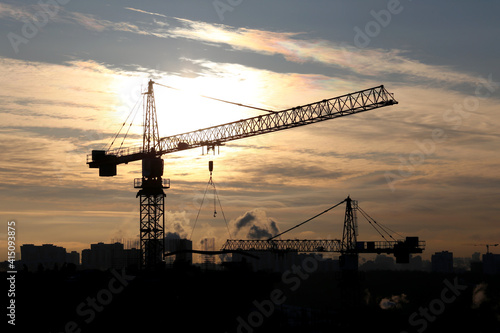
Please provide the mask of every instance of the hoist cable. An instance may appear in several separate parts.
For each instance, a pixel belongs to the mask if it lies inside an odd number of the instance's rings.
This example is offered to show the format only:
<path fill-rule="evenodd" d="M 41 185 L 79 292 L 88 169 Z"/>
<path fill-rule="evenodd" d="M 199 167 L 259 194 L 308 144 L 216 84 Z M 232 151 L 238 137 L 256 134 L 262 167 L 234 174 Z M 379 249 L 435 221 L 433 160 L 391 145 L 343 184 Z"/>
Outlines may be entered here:
<path fill-rule="evenodd" d="M 217 197 L 217 201 L 218 199 L 220 209 L 223 216 L 224 222 L 225 222 L 229 237 L 229 239 L 233 239 L 232 238 L 227 221 L 221 204 L 220 199 L 216 190 L 215 185 L 216 184 L 213 184 L 214 188 L 214 192 Z M 215 201 L 215 196 L 214 199 Z"/>
<path fill-rule="evenodd" d="M 221 203 L 219 196 L 217 192 L 215 184 L 213 180 L 211 175 L 210 178 L 208 182 L 201 202 L 200 207 L 197 214 L 193 228 L 190 236 L 190 240 L 192 240 L 192 236 L 201 212 L 206 195 L 208 191 L 210 184 L 213 188 L 214 194 L 214 217 L 216 217 L 216 207 L 217 201 L 218 201 L 220 209 L 221 212 L 228 232 L 229 238 L 232 239 L 228 224 Z"/>
<path fill-rule="evenodd" d="M 189 239 L 192 240 L 192 236 L 198 220 L 203 204 L 208 188 L 209 184 L 210 186 L 210 180 L 207 184 L 203 197 L 201 202 L 200 207 L 197 214 L 193 228 Z"/>

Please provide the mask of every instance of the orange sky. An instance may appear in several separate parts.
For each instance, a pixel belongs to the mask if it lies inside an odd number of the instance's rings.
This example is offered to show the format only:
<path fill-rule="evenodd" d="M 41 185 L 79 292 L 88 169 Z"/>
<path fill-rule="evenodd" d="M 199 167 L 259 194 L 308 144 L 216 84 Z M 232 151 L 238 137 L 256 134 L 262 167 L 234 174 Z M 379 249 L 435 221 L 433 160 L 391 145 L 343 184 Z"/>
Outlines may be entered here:
<path fill-rule="evenodd" d="M 362 49 L 321 33 L 298 29 L 220 22 L 188 15 L 181 17 L 150 8 L 145 13 L 120 7 L 121 18 L 68 5 L 39 36 L 22 45 L 18 55 L 8 46 L 0 56 L 1 97 L 0 152 L 0 221 L 16 220 L 18 245 L 52 243 L 78 252 L 92 243 L 138 237 L 138 201 L 134 198 L 133 179 L 140 176 L 140 163 L 119 166 L 116 178 L 99 178 L 97 171 L 86 166 L 86 154 L 108 143 L 136 103 L 149 79 L 186 90 L 182 93 L 155 87 L 160 134 L 170 135 L 260 114 L 197 97 L 201 94 L 267 108 L 282 109 L 384 84 L 400 104 L 349 117 L 228 143 L 218 156 L 202 156 L 200 149 L 165 156 L 165 177 L 171 178 L 172 188 L 167 191 L 167 230 L 181 230 L 190 235 L 208 177 L 207 161 L 215 160 L 214 178 L 230 228 L 245 212 L 258 211 L 264 224 L 272 218 L 282 231 L 314 215 L 351 195 L 372 217 L 406 236 L 418 236 L 427 242 L 426 258 L 436 251 L 449 250 L 462 257 L 483 249 L 470 244 L 497 243 L 500 238 L 499 214 L 500 162 L 499 150 L 498 75 L 487 69 L 470 69 L 438 61 L 431 49 L 415 54 L 385 44 Z M 86 43 L 100 43 L 99 38 L 117 38 L 116 57 L 128 39 L 162 49 L 206 50 L 200 53 L 186 51 L 174 64 L 166 63 L 165 53 L 158 54 L 156 65 L 126 62 L 109 63 L 98 52 L 85 54 L 74 44 L 63 50 L 57 42 L 53 56 L 61 59 L 48 61 L 45 52 L 51 37 L 60 34 L 63 27 Z M 343 207 L 289 234 L 289 238 L 341 238 Z M 218 248 L 229 235 L 221 215 L 214 219 L 212 208 L 206 203 L 193 236 L 194 245 L 203 237 L 215 237 Z M 37 10 L 0 2 L 1 28 L 7 32 L 20 28 L 23 11 Z M 134 145 L 141 141 L 140 113 L 124 145 Z M 376 232 L 360 218 L 360 240 L 378 240 Z M 396 33 L 402 22 L 387 27 L 387 33 Z M 7 235 L 3 232 L 0 244 L 5 244 Z"/>

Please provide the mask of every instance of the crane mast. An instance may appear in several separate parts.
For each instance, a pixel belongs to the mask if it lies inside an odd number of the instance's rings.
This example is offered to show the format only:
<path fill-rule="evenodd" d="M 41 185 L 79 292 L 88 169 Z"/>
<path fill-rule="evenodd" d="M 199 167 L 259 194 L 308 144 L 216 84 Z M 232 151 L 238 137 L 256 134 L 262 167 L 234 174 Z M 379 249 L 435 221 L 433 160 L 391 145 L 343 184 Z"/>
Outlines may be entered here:
<path fill-rule="evenodd" d="M 161 262 L 165 249 L 164 228 L 165 230 L 165 199 L 166 195 L 164 189 L 169 188 L 169 180 L 162 180 L 164 165 L 164 161 L 156 153 L 159 149 L 160 145 L 160 141 L 153 87 L 153 81 L 149 80 L 148 89 L 145 95 L 143 144 L 142 149 L 143 153 L 142 164 L 142 178 L 134 179 L 134 187 L 140 189 L 135 197 L 139 197 L 140 227 L 141 267 L 152 268 Z"/>
<path fill-rule="evenodd" d="M 154 153 L 155 151 L 159 150 L 160 144 L 160 139 L 156 112 L 156 108 L 154 96 L 153 85 L 154 82 L 151 79 L 148 84 L 148 90 L 145 94 L 146 96 L 145 101 L 146 105 L 145 106 L 144 118 L 143 125 L 144 123 L 143 142 L 143 152 L 150 152 Z"/>
<path fill-rule="evenodd" d="M 106 150 L 93 150 L 91 154 L 87 156 L 87 163 L 90 168 L 99 168 L 99 176 L 115 176 L 117 172 L 117 165 L 142 160 L 142 177 L 134 180 L 134 187 L 139 189 L 137 195 L 140 199 L 140 225 L 141 263 L 143 267 L 151 268 L 161 262 L 161 257 L 164 252 L 164 222 L 165 194 L 164 190 L 170 187 L 170 179 L 163 179 L 164 165 L 162 155 L 203 146 L 214 147 L 230 141 L 278 131 L 297 127 L 346 116 L 396 104 L 398 103 L 383 85 L 281 111 L 197 130 L 181 134 L 160 138 L 159 135 L 153 87 L 154 82 L 150 80 L 148 84 L 148 89 L 145 94 L 143 146 Z M 352 244 L 353 231 L 349 231 L 349 244 Z"/>

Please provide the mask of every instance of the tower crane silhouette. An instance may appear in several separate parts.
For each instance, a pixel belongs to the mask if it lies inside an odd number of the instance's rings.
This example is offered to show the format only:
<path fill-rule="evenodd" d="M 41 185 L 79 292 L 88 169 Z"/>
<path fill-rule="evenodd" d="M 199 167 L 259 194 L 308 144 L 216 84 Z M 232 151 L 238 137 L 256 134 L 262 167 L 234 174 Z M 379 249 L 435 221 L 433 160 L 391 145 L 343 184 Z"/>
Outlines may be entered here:
<path fill-rule="evenodd" d="M 500 245 L 499 243 L 494 243 L 496 244 L 474 244 L 474 246 L 486 246 L 487 252 L 486 250 L 486 254 L 490 254 L 489 248 L 490 246 L 495 247 Z"/>
<path fill-rule="evenodd" d="M 393 105 L 398 103 L 383 85 L 304 105 L 280 111 L 273 111 L 257 108 L 253 109 L 269 112 L 266 114 L 176 135 L 164 137 L 159 136 L 156 108 L 154 96 L 153 84 L 162 85 L 150 79 L 147 90 L 144 94 L 145 104 L 143 120 L 144 128 L 142 146 L 103 150 L 93 150 L 87 157 L 87 163 L 90 168 L 99 168 L 99 176 L 115 176 L 117 172 L 117 165 L 142 160 L 142 177 L 134 179 L 134 187 L 138 189 L 137 196 L 140 200 L 140 235 L 141 267 L 146 268 L 153 268 L 161 263 L 165 248 L 164 239 L 165 219 L 164 215 L 165 207 L 165 189 L 170 188 L 170 180 L 163 178 L 164 166 L 163 155 L 199 147 L 215 148 L 229 141 L 265 134 L 347 116 L 380 108 Z M 215 99 L 224 102 L 242 106 L 241 104 Z"/>

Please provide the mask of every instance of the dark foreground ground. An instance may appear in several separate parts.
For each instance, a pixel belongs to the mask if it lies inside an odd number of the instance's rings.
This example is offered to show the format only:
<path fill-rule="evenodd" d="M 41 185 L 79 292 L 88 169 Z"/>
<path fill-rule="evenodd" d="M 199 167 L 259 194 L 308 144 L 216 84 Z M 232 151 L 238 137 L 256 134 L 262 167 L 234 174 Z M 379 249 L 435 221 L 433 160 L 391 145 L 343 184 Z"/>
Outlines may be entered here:
<path fill-rule="evenodd" d="M 273 332 L 500 332 L 500 277 L 469 274 L 447 275 L 418 272 L 379 271 L 360 273 L 355 276 L 340 277 L 340 273 L 310 272 L 304 269 L 281 273 L 252 273 L 242 269 L 226 271 L 205 271 L 189 268 L 146 273 L 117 271 L 76 271 L 70 268 L 34 273 L 19 272 L 16 277 L 15 298 L 15 331 L 26 332 Z M 4 306 L 3 322 L 7 322 L 8 309 Z M 1 273 L 2 281 L 7 281 L 8 274 Z M 9 332 L 14 326 L 8 324 Z"/>

